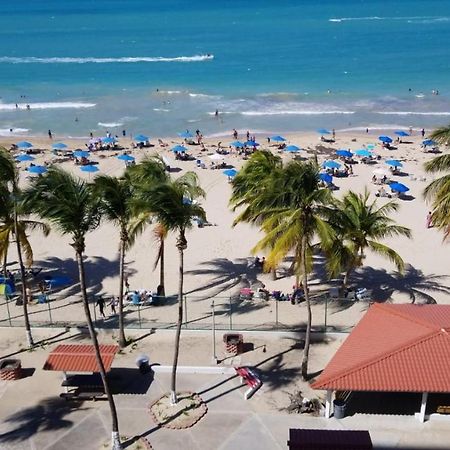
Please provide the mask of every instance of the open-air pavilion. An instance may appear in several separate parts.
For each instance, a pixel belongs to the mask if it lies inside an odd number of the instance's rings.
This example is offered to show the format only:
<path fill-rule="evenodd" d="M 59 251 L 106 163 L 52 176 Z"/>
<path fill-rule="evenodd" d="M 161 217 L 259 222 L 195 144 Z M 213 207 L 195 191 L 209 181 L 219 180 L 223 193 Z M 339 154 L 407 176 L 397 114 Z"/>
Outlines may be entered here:
<path fill-rule="evenodd" d="M 359 397 L 359 406 L 365 408 L 362 412 L 375 412 L 373 406 L 377 404 L 376 413 L 394 413 L 400 408 L 400 414 L 414 414 L 422 423 L 429 414 L 450 413 L 450 305 L 373 304 L 336 353 L 319 377 L 311 386 L 315 389 L 327 391 L 325 416 L 329 418 L 332 413 L 332 404 L 333 394 L 339 399 L 348 398 L 348 404 L 343 407 L 350 407 L 354 398 Z"/>

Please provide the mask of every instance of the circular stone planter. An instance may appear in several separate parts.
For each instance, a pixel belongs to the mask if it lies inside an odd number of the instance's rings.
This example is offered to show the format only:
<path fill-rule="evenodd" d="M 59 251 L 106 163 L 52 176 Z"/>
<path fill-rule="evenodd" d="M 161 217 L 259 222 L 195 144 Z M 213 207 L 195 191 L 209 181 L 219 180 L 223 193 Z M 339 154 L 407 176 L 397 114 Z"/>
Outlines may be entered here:
<path fill-rule="evenodd" d="M 151 405 L 149 411 L 154 421 L 162 427 L 174 429 L 182 429 L 189 428 L 196 424 L 207 412 L 207 406 L 198 394 L 189 392 L 182 393 L 178 393 L 178 402 L 176 405 L 172 405 L 170 401 L 170 394 L 165 395 Z"/>
<path fill-rule="evenodd" d="M 21 378 L 22 374 L 21 361 L 18 359 L 5 359 L 0 362 L 0 380 L 16 380 Z"/>

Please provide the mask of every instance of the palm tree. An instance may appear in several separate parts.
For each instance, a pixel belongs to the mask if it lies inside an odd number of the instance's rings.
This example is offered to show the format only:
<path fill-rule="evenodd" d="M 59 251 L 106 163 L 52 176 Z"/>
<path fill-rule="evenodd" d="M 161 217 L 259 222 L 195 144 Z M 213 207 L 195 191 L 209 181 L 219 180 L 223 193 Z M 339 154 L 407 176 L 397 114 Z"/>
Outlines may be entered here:
<path fill-rule="evenodd" d="M 439 178 L 431 182 L 426 188 L 424 192 L 425 198 L 432 200 L 432 224 L 444 232 L 444 241 L 450 237 L 450 154 L 444 154 L 436 157 L 425 164 L 425 170 L 430 173 L 444 172 L 445 174 Z M 447 131 L 447 137 L 444 142 L 448 142 L 450 138 L 450 126 Z M 439 141 L 438 137 L 434 134 L 440 130 L 436 130 L 431 136 L 435 140 Z"/>
<path fill-rule="evenodd" d="M 33 261 L 33 253 L 30 242 L 28 240 L 27 231 L 36 229 L 41 230 L 46 237 L 50 230 L 48 226 L 38 221 L 31 220 L 27 218 L 29 211 L 26 210 L 21 198 L 22 193 L 18 185 L 19 181 L 19 173 L 14 161 L 5 149 L 0 148 L 0 258 L 3 262 L 3 270 L 5 278 L 6 276 L 6 266 L 9 247 L 13 235 L 15 240 L 20 269 L 22 293 L 22 300 L 25 328 L 28 346 L 31 347 L 34 345 L 28 313 L 27 283 L 25 270 L 25 266 L 30 267 Z M 23 260 L 23 251 L 25 254 L 25 264 Z"/>
<path fill-rule="evenodd" d="M 138 193 L 148 191 L 157 184 L 169 182 L 170 178 L 166 170 L 166 166 L 159 156 L 152 156 L 144 159 L 140 164 L 127 168 L 126 176 L 133 187 L 135 191 L 135 195 L 132 201 L 134 212 L 142 217 L 147 217 L 147 222 L 151 224 L 155 217 L 152 211 L 152 205 L 147 203 L 144 196 L 142 196 Z M 158 246 L 158 251 L 156 260 L 153 271 L 160 263 L 160 283 L 159 281 L 160 290 L 159 295 L 165 296 L 164 267 L 164 242 L 167 235 L 167 231 L 162 224 L 157 224 L 153 231 L 153 236 Z M 143 223 L 139 230 L 143 231 Z"/>
<path fill-rule="evenodd" d="M 61 234 L 71 236 L 71 245 L 75 251 L 79 274 L 82 301 L 87 324 L 94 350 L 99 371 L 108 400 L 112 419 L 112 448 L 116 450 L 121 449 L 117 413 L 113 397 L 109 387 L 107 378 L 90 312 L 87 294 L 84 263 L 85 237 L 87 233 L 96 229 L 100 222 L 100 212 L 98 200 L 93 194 L 91 187 L 85 182 L 77 178 L 60 168 L 50 168 L 46 174 L 35 179 L 31 186 L 26 192 L 26 200 L 34 209 L 39 216 L 49 221 Z"/>
<path fill-rule="evenodd" d="M 264 178 L 259 178 L 258 186 L 247 194 L 239 193 L 240 205 L 246 205 L 245 209 L 236 220 L 259 224 L 265 235 L 252 251 L 266 249 L 270 250 L 267 260 L 268 269 L 275 268 L 289 252 L 294 254 L 294 268 L 297 276 L 301 276 L 307 308 L 307 324 L 303 357 L 301 365 L 301 372 L 303 379 L 307 379 L 312 317 L 310 298 L 308 288 L 308 275 L 312 268 L 313 239 L 318 235 L 323 243 L 330 241 L 333 234 L 331 227 L 322 219 L 322 207 L 329 202 L 331 194 L 328 189 L 320 187 L 319 168 L 315 162 L 302 162 L 292 161 L 285 166 L 268 172 Z M 254 163 L 250 160 L 247 164 L 243 173 L 253 173 L 249 166 Z"/>
<path fill-rule="evenodd" d="M 175 180 L 168 180 L 167 182 L 155 184 L 144 189 L 140 193 L 141 197 L 148 206 L 159 222 L 168 232 L 173 231 L 177 233 L 177 240 L 176 244 L 179 254 L 179 274 L 178 297 L 178 316 L 175 340 L 175 347 L 171 380 L 171 404 L 177 404 L 176 381 L 176 377 L 181 329 L 183 317 L 183 292 L 184 270 L 184 252 L 187 248 L 186 231 L 192 227 L 194 219 L 206 220 L 205 212 L 201 206 L 196 203 L 196 199 L 205 195 L 198 182 L 197 174 L 188 171 L 187 173 Z"/>
<path fill-rule="evenodd" d="M 160 270 L 159 289 L 158 295 L 165 297 L 165 240 L 167 236 L 167 229 L 161 223 L 157 223 L 153 231 L 153 235 L 158 247 L 157 255 L 154 266 L 154 271 L 159 263 Z"/>
<path fill-rule="evenodd" d="M 442 145 L 449 145 L 450 141 L 450 125 L 446 126 L 440 127 L 434 130 L 429 136 L 430 139 Z"/>
<path fill-rule="evenodd" d="M 350 275 L 356 267 L 362 266 L 366 248 L 392 261 L 401 273 L 404 268 L 404 262 L 398 253 L 390 247 L 379 242 L 384 239 L 395 236 L 402 236 L 411 237 L 411 232 L 408 228 L 395 224 L 394 220 L 389 217 L 390 213 L 397 211 L 399 206 L 397 202 L 391 201 L 379 207 L 376 200 L 369 201 L 370 195 L 366 188 L 365 193 L 359 194 L 349 191 L 341 200 L 333 199 L 333 207 L 327 211 L 328 219 L 335 233 L 335 238 L 326 250 L 328 257 L 328 265 L 330 274 L 334 276 L 345 270 L 343 285 L 347 286 Z"/>
<path fill-rule="evenodd" d="M 135 215 L 132 205 L 133 193 L 133 188 L 128 177 L 119 178 L 104 175 L 98 176 L 94 179 L 93 188 L 94 195 L 97 197 L 101 215 L 119 227 L 120 240 L 119 249 L 119 337 L 118 343 L 121 348 L 126 347 L 126 339 L 124 329 L 123 304 L 124 288 L 124 264 L 126 251 L 133 245 L 136 235 L 139 234 L 145 224 L 147 218 L 143 215 Z"/>

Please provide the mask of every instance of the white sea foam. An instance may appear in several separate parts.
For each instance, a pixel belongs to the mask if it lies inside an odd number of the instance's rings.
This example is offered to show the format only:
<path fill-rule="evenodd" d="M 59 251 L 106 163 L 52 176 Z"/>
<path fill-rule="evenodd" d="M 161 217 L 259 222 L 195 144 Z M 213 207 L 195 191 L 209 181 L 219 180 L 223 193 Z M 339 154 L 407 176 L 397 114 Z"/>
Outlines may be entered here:
<path fill-rule="evenodd" d="M 408 111 L 378 111 L 375 113 L 383 115 L 390 115 L 407 116 L 411 115 L 412 116 L 416 115 L 421 116 L 450 116 L 450 112 L 446 111 L 447 112 L 430 112 Z"/>
<path fill-rule="evenodd" d="M 11 127 L 9 128 L 0 128 L 0 136 L 7 136 L 24 134 L 30 131 L 28 130 L 30 129 L 22 128 Z"/>
<path fill-rule="evenodd" d="M 167 112 L 171 111 L 169 109 L 159 108 L 153 108 L 153 111 L 160 112 Z"/>
<path fill-rule="evenodd" d="M 119 127 L 125 125 L 121 122 L 112 122 L 108 123 L 102 122 L 98 122 L 98 126 L 109 128 Z"/>
<path fill-rule="evenodd" d="M 258 110 L 242 111 L 240 114 L 247 116 L 259 116 L 282 115 L 350 115 L 355 113 L 355 111 L 337 110 L 283 110 L 278 110 L 276 109 L 272 110 Z"/>
<path fill-rule="evenodd" d="M 18 104 L 17 109 L 15 103 L 0 103 L 0 111 L 8 111 L 18 109 L 27 109 L 27 104 L 33 110 L 40 109 L 38 110 L 47 109 L 76 109 L 91 108 L 96 106 L 96 103 L 77 102 L 51 102 L 33 103 L 24 103 Z"/>
<path fill-rule="evenodd" d="M 361 17 L 353 17 L 331 18 L 327 21 L 332 22 L 337 22 L 337 23 L 349 21 L 406 21 L 410 23 L 428 23 L 441 22 L 450 20 L 450 17 L 434 16 L 397 16 L 399 17 L 393 16 L 365 16 Z"/>
<path fill-rule="evenodd" d="M 216 99 L 220 99 L 221 97 L 222 96 L 211 95 L 199 93 L 189 93 L 189 96 L 195 98 L 203 98 Z"/>
<path fill-rule="evenodd" d="M 75 64 L 98 63 L 129 63 L 152 62 L 198 62 L 210 60 L 214 58 L 214 55 L 194 55 L 192 56 L 164 57 L 114 57 L 103 58 L 89 57 L 44 57 L 46 58 L 29 56 L 25 57 L 10 57 L 6 56 L 0 57 L 0 63 L 25 64 L 31 64 L 35 63 L 46 64 Z"/>
<path fill-rule="evenodd" d="M 338 132 L 361 132 L 361 131 L 365 132 L 367 128 L 371 131 L 380 130 L 404 130 L 408 128 L 403 125 L 387 124 L 370 124 L 372 125 L 364 126 L 358 126 L 339 129 L 335 130 Z"/>

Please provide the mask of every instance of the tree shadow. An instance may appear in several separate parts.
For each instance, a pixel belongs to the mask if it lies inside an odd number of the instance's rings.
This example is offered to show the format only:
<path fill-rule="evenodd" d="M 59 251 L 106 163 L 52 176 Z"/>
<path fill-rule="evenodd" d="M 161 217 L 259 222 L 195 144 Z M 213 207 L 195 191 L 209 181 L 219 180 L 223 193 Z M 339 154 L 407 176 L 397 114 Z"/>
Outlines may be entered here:
<path fill-rule="evenodd" d="M 191 294 L 212 289 L 215 291 L 204 298 L 210 298 L 216 296 L 225 291 L 237 286 L 245 274 L 245 277 L 251 285 L 260 281 L 257 276 L 261 271 L 253 266 L 253 257 L 239 258 L 233 261 L 226 258 L 217 258 L 211 261 L 200 263 L 204 267 L 199 269 L 184 272 L 189 275 L 200 275 L 212 277 L 210 281 L 197 288 L 190 290 L 185 294 Z"/>
<path fill-rule="evenodd" d="M 448 275 L 425 274 L 420 270 L 409 264 L 406 267 L 403 275 L 396 271 L 392 272 L 388 272 L 384 269 L 377 269 L 367 266 L 358 269 L 352 276 L 352 282 L 357 285 L 372 289 L 372 297 L 378 302 L 384 302 L 390 300 L 394 292 L 399 292 L 407 295 L 413 304 L 417 301 L 432 304 L 437 303 L 433 295 L 437 293 L 446 295 L 450 295 L 450 285 L 443 283 L 444 279 L 449 279 Z"/>
<path fill-rule="evenodd" d="M 75 410 L 82 410 L 80 402 L 68 402 L 63 399 L 49 397 L 41 401 L 36 405 L 25 409 L 13 414 L 4 420 L 4 423 L 14 424 L 15 428 L 0 435 L 0 442 L 5 443 L 19 441 L 24 441 L 40 432 L 51 431 L 72 427 L 73 422 L 64 418 Z"/>

